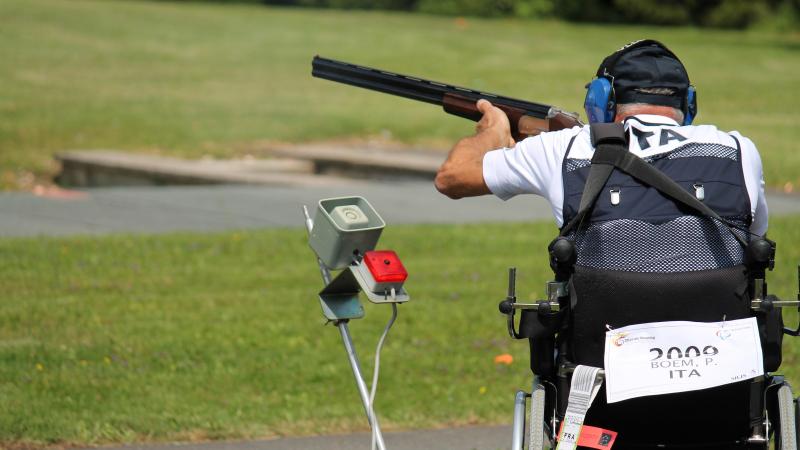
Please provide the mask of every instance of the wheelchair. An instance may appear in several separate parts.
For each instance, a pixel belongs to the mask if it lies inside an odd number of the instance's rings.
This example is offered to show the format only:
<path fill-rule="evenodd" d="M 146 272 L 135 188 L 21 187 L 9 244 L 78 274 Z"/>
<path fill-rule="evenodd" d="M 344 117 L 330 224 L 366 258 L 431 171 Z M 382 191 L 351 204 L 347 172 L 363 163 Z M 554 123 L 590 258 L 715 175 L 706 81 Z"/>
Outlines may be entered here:
<path fill-rule="evenodd" d="M 517 391 L 515 401 L 512 449 L 524 448 L 527 403 L 530 398 L 528 449 L 555 448 L 560 427 L 568 416 L 572 375 L 587 366 L 603 369 L 606 331 L 632 325 L 681 321 L 725 324 L 725 320 L 756 319 L 763 361 L 763 375 L 730 379 L 715 387 L 639 397 L 611 403 L 606 401 L 603 387 L 585 414 L 584 425 L 613 432 L 616 440 L 598 442 L 594 448 L 637 449 L 769 449 L 771 439 L 778 450 L 798 449 L 798 404 L 786 379 L 775 373 L 781 364 L 783 335 L 798 336 L 800 328 L 785 329 L 781 312 L 783 307 L 800 307 L 800 301 L 783 301 L 767 293 L 766 272 L 774 269 L 775 243 L 763 237 L 752 235 L 741 225 L 722 218 L 705 203 L 647 163 L 627 152 L 626 135 L 620 124 L 592 124 L 591 137 L 595 150 L 578 209 L 547 249 L 555 279 L 547 284 L 547 299 L 530 304 L 517 303 L 515 292 L 516 270 L 510 268 L 507 298 L 498 307 L 507 317 L 508 333 L 515 339 L 529 339 L 533 377 L 532 392 Z M 628 257 L 632 252 L 645 250 L 650 240 L 619 253 L 615 246 L 625 244 L 616 238 L 603 243 L 602 222 L 592 222 L 592 212 L 613 171 L 620 170 L 647 188 L 652 188 L 690 214 L 682 216 L 679 237 L 668 233 L 671 239 L 694 239 L 681 242 L 679 253 L 691 248 L 689 262 L 704 258 L 715 262 L 704 267 L 690 263 L 678 265 L 671 259 L 659 254 L 657 259 L 671 261 L 670 267 L 631 271 L 607 263 L 617 260 L 609 255 Z M 625 230 L 615 229 L 616 236 L 629 236 L 635 224 Z M 573 414 L 567 424 L 574 430 L 576 425 Z M 514 316 L 519 309 L 521 316 L 517 327 Z M 750 342 L 757 353 L 755 335 Z M 638 236 L 648 236 L 650 228 Z M 574 435 L 564 441 L 575 441 Z"/>
<path fill-rule="evenodd" d="M 567 411 L 571 377 L 577 364 L 603 368 L 603 342 L 606 326 L 619 327 L 639 323 L 684 320 L 713 323 L 725 316 L 728 320 L 755 316 L 757 320 L 764 360 L 764 376 L 703 390 L 636 398 L 612 404 L 605 403 L 604 387 L 586 414 L 585 425 L 617 431 L 614 449 L 769 449 L 771 440 L 777 450 L 797 450 L 799 405 L 788 382 L 775 372 L 781 364 L 782 335 L 798 336 L 800 329 L 784 328 L 781 313 L 783 307 L 800 305 L 799 301 L 783 301 L 767 293 L 766 272 L 774 267 L 775 244 L 767 239 L 754 237 L 745 248 L 745 264 L 723 269 L 669 274 L 635 273 L 593 269 L 576 265 L 576 248 L 570 239 L 559 237 L 549 245 L 550 264 L 556 278 L 547 284 L 547 299 L 527 304 L 516 302 L 516 269 L 510 268 L 507 298 L 499 304 L 500 311 L 507 315 L 507 327 L 511 338 L 529 340 L 533 377 L 532 392 L 518 391 L 515 398 L 512 450 L 556 448 L 558 431 Z M 631 306 L 631 299 L 639 302 Z M 515 320 L 517 310 L 521 317 Z"/>

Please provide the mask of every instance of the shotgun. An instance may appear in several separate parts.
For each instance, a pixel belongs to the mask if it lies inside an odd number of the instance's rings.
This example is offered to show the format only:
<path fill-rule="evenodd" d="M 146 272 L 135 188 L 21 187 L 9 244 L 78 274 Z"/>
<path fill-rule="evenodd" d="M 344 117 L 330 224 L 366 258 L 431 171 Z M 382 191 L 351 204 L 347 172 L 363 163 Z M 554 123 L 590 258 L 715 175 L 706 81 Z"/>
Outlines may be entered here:
<path fill-rule="evenodd" d="M 518 141 L 528 136 L 535 136 L 542 132 L 553 131 L 583 125 L 576 113 L 566 112 L 553 106 L 525 101 L 424 79 L 315 56 L 312 62 L 312 76 L 442 106 L 445 112 L 477 122 L 481 119 L 482 115 L 475 105 L 479 99 L 485 99 L 506 113 L 510 121 L 512 136 Z"/>

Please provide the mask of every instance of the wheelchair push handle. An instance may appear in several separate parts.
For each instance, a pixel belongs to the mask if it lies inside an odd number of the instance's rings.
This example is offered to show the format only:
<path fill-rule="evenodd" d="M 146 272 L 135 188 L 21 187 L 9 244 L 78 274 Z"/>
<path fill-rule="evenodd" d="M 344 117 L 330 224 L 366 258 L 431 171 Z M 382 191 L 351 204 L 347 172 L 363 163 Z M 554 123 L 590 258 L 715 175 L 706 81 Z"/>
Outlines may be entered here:
<path fill-rule="evenodd" d="M 548 247 L 550 266 L 554 273 L 557 281 L 567 281 L 574 270 L 574 266 L 577 261 L 577 252 L 574 244 L 570 239 L 560 236 L 551 242 Z"/>
<path fill-rule="evenodd" d="M 745 263 L 749 270 L 753 271 L 755 278 L 765 278 L 765 271 L 772 271 L 775 266 L 776 243 L 765 238 L 755 237 L 749 243 L 745 250 Z"/>

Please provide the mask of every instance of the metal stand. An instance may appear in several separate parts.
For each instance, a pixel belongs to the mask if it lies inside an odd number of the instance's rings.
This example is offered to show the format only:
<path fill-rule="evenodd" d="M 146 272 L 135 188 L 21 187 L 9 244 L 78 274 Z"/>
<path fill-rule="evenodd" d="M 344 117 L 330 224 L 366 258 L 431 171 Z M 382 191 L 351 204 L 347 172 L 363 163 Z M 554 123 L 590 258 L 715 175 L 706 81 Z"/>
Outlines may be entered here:
<path fill-rule="evenodd" d="M 370 404 L 370 394 L 362 375 L 360 365 L 348 326 L 349 318 L 355 318 L 363 316 L 363 310 L 357 300 L 358 290 L 354 295 L 340 295 L 338 300 L 349 306 L 344 308 L 332 307 L 334 298 L 320 295 L 320 299 L 326 317 L 336 325 L 340 332 L 348 358 L 367 417 L 373 433 L 376 437 L 378 450 L 386 450 L 385 445 L 378 421 Z M 317 258 L 321 275 L 326 287 L 330 285 L 332 280 L 329 271 L 321 260 Z M 304 204 L 303 209 L 307 231 L 310 235 L 313 228 L 313 221 L 310 217 Z M 342 318 L 335 317 L 337 313 L 343 310 L 355 315 L 354 317 Z M 352 306 L 353 300 L 358 306 L 356 310 Z"/>
<path fill-rule="evenodd" d="M 368 420 L 377 440 L 377 448 L 381 450 L 385 450 L 385 446 L 377 417 L 373 413 L 370 407 L 369 393 L 361 372 L 359 361 L 351 338 L 347 321 L 340 321 L 335 325 L 339 328 L 358 389 Z"/>

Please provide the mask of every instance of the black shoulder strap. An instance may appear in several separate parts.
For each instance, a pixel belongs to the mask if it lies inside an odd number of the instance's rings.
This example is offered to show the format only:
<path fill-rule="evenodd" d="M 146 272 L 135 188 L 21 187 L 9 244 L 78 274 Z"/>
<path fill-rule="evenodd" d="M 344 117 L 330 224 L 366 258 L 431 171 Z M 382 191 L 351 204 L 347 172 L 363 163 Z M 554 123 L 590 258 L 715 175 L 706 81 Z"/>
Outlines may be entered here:
<path fill-rule="evenodd" d="M 586 215 L 591 209 L 614 168 L 621 170 L 644 184 L 654 188 L 664 195 L 704 215 L 712 218 L 726 225 L 740 244 L 745 248 L 748 244 L 741 236 L 734 231 L 735 226 L 721 217 L 714 211 L 684 189 L 673 180 L 640 158 L 630 153 L 627 149 L 626 135 L 622 123 L 591 124 L 592 143 L 595 149 L 588 178 L 582 196 L 578 213 L 562 230 L 560 235 L 563 236 L 582 221 Z"/>
<path fill-rule="evenodd" d="M 569 223 L 562 227 L 560 236 L 564 236 L 577 225 L 580 224 L 594 205 L 603 187 L 608 180 L 614 168 L 613 162 L 606 161 L 608 156 L 627 152 L 627 142 L 623 124 L 615 123 L 597 123 L 591 125 L 590 130 L 591 142 L 595 150 L 591 163 L 589 174 L 582 193 L 580 205 L 577 213 Z"/>

